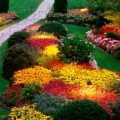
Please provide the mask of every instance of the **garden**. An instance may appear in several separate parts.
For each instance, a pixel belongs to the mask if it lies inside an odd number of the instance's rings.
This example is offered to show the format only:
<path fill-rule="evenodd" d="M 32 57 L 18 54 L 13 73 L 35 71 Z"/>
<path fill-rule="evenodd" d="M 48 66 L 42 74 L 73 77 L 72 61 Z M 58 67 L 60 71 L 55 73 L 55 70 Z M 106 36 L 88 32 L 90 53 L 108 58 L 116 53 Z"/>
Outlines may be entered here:
<path fill-rule="evenodd" d="M 0 57 L 1 64 L 0 65 L 1 80 L 0 95 L 0 119 L 3 120 L 119 120 L 120 118 L 120 35 L 119 0 L 113 5 L 114 1 L 109 2 L 101 0 L 96 1 L 92 0 L 55 0 L 52 10 L 47 15 L 45 19 L 31 25 L 20 31 L 16 32 L 9 37 L 0 47 L 1 52 Z M 115 13 L 113 17 L 111 17 L 111 13 Z"/>

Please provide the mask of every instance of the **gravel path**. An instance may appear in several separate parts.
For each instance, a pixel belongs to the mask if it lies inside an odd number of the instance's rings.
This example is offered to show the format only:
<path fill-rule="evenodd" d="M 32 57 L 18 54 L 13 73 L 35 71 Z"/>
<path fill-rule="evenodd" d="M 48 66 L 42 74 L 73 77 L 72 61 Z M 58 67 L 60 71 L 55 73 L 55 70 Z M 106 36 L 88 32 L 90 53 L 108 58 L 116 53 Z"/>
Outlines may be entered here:
<path fill-rule="evenodd" d="M 20 22 L 13 25 L 1 31 L 0 32 L 0 47 L 1 45 L 1 44 L 15 32 L 19 31 L 32 24 L 40 20 L 40 19 L 44 19 L 50 10 L 54 2 L 54 0 L 44 0 L 39 6 L 37 10 L 31 15 L 25 19 L 21 21 Z"/>

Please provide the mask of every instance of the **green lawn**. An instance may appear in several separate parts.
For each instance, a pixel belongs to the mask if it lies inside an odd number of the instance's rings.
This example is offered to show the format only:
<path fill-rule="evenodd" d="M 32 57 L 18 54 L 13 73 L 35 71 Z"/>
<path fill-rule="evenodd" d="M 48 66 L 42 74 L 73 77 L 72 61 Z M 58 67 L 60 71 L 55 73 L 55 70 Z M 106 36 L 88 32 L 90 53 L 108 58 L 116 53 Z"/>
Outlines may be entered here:
<path fill-rule="evenodd" d="M 0 26 L 0 30 L 2 30 L 16 23 L 17 22 L 21 21 L 22 20 L 32 14 L 38 7 L 41 2 L 43 2 L 43 0 L 17 0 L 17 3 L 16 0 L 10 0 L 9 9 L 9 11 L 15 11 L 20 18 L 20 19 L 17 20 L 11 23 L 1 27 Z"/>

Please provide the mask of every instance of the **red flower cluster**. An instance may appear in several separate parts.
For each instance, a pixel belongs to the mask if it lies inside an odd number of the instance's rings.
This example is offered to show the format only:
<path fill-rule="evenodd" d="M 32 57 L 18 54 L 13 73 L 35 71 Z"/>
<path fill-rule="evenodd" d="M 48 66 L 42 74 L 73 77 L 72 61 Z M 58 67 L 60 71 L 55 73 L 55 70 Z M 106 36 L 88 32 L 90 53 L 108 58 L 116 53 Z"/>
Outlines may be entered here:
<path fill-rule="evenodd" d="M 120 27 L 116 27 L 108 26 L 102 26 L 100 29 L 101 34 L 105 34 L 112 31 L 113 32 L 115 32 L 120 35 Z"/>
<path fill-rule="evenodd" d="M 57 59 L 53 59 L 46 62 L 46 64 L 47 68 L 52 70 L 59 71 L 64 67 L 64 64 L 62 60 Z"/>
<path fill-rule="evenodd" d="M 119 98 L 120 98 L 120 96 L 116 94 L 113 92 L 108 92 L 106 91 L 102 88 L 95 86 L 91 85 L 85 86 L 73 85 L 75 84 L 69 85 L 64 83 L 64 81 L 58 80 L 53 80 L 55 81 L 51 81 L 51 82 L 44 85 L 43 84 L 43 88 L 42 92 L 48 92 L 54 95 L 55 96 L 56 96 L 60 95 L 65 96 L 69 99 L 72 100 L 87 99 L 91 100 L 98 103 L 102 106 L 110 113 L 112 111 L 108 108 L 108 104 L 110 101 L 114 104 L 116 103 L 116 99 Z"/>
<path fill-rule="evenodd" d="M 28 39 L 28 44 L 29 42 L 30 46 L 34 47 L 38 47 L 42 49 L 43 49 L 48 46 L 56 44 L 56 42 L 60 41 L 59 40 L 55 38 L 41 38 L 31 37 Z"/>

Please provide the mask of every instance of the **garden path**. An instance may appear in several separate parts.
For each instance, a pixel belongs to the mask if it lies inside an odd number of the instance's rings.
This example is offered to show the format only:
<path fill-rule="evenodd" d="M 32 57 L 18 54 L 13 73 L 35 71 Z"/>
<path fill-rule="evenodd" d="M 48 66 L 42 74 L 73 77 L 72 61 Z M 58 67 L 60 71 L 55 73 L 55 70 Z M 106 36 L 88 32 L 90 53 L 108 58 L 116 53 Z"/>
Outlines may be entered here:
<path fill-rule="evenodd" d="M 44 19 L 45 18 L 47 14 L 50 10 L 54 2 L 54 0 L 44 0 L 39 6 L 35 12 L 31 15 L 25 19 L 7 28 L 1 31 L 0 32 L 0 47 L 1 45 L 4 41 L 10 37 L 10 35 L 11 35 L 15 32 L 19 31 L 32 24 L 40 20 L 40 19 Z"/>

